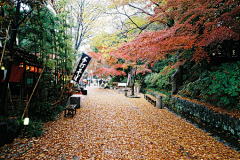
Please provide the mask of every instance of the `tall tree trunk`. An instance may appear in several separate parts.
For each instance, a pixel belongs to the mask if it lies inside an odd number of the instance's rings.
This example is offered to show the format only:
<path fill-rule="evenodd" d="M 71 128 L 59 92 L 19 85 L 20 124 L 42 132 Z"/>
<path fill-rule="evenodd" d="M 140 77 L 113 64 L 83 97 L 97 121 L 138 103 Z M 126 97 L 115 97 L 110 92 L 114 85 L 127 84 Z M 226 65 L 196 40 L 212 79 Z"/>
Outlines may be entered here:
<path fill-rule="evenodd" d="M 179 65 L 177 68 L 176 72 L 171 76 L 172 86 L 171 96 L 169 97 L 171 97 L 175 94 L 177 94 L 179 90 L 183 83 L 183 65 Z M 180 59 L 180 51 L 178 51 L 177 56 L 177 61 L 181 60 Z"/>

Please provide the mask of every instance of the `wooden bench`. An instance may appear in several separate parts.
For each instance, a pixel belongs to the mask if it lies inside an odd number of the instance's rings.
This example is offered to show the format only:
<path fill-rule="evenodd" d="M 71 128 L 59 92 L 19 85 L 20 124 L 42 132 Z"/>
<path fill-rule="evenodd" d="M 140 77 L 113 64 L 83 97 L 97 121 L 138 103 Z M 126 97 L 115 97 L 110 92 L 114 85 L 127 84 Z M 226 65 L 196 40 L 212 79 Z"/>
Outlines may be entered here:
<path fill-rule="evenodd" d="M 149 101 L 149 102 L 155 106 L 156 106 L 156 97 L 153 96 L 149 94 L 145 94 L 144 97 L 145 99 Z"/>
<path fill-rule="evenodd" d="M 76 114 L 76 108 L 77 104 L 71 104 L 69 105 L 64 109 L 65 113 L 64 117 L 66 117 L 66 115 L 72 115 L 73 118 L 74 114 L 75 114 Z M 74 113 L 74 112 L 75 112 L 75 113 Z"/>

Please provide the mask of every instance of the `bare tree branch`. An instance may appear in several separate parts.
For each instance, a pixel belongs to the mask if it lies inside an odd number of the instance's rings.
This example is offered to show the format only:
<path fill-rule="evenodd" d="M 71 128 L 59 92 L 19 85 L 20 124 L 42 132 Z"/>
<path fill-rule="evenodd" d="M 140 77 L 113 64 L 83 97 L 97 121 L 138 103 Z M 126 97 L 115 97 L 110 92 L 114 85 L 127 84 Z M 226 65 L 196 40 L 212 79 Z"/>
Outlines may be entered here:
<path fill-rule="evenodd" d="M 150 12 L 145 11 L 142 9 L 138 7 L 134 6 L 130 4 L 127 4 L 131 7 L 137 9 L 141 11 L 141 13 L 148 14 L 146 15 L 152 16 L 152 14 L 148 13 Z"/>

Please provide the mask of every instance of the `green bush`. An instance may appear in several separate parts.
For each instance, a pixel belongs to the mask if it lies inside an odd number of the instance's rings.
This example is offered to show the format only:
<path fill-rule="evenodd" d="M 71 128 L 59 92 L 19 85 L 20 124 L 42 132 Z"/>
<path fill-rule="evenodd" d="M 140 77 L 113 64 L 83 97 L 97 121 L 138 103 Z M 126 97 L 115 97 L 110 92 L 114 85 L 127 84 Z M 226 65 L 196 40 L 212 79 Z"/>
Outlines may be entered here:
<path fill-rule="evenodd" d="M 43 103 L 45 102 L 38 102 L 40 101 L 32 103 L 29 107 L 29 117 L 36 120 L 49 121 L 55 120 L 55 118 L 64 108 L 63 106 L 59 105 L 55 107 L 52 110 L 52 106 L 50 102 Z"/>
<path fill-rule="evenodd" d="M 156 84 L 159 88 L 167 91 L 171 91 L 172 87 L 172 84 L 170 80 L 172 75 L 175 73 L 176 69 L 173 69 L 168 72 L 164 74 L 162 74 L 164 70 L 165 71 L 167 68 L 166 66 L 162 71 L 161 69 L 160 75 L 161 75 L 158 80 Z"/>
<path fill-rule="evenodd" d="M 203 99 L 208 100 L 216 105 L 224 108 L 231 109 L 234 107 L 240 109 L 239 107 L 240 97 L 240 73 L 239 71 L 240 61 L 239 61 L 235 63 L 225 63 L 218 67 L 214 67 L 209 71 L 205 71 L 198 79 L 194 81 L 189 83 L 183 87 L 182 92 L 187 95 L 193 97 L 199 97 Z"/>
<path fill-rule="evenodd" d="M 19 135 L 21 128 L 21 122 L 20 118 L 16 117 L 12 117 L 11 119 L 7 119 L 7 137 L 6 135 L 7 139 L 7 142 L 10 143 L 14 140 L 13 139 Z"/>
<path fill-rule="evenodd" d="M 38 121 L 32 121 L 30 118 L 29 125 L 23 125 L 20 135 L 22 137 L 39 137 L 43 132 L 43 127 L 41 123 L 42 122 L 41 120 L 37 122 Z"/>
<path fill-rule="evenodd" d="M 119 82 L 123 83 L 127 83 L 127 81 L 128 77 L 124 77 L 124 79 Z"/>
<path fill-rule="evenodd" d="M 161 76 L 161 75 L 157 73 L 153 73 L 152 76 L 150 83 L 151 84 L 154 86 L 158 85 L 156 84 L 159 79 Z"/>
<path fill-rule="evenodd" d="M 117 76 L 113 76 L 110 81 L 110 85 L 111 84 L 114 82 L 118 82 L 118 77 Z"/>
<path fill-rule="evenodd" d="M 163 105 L 164 106 L 170 109 L 174 110 L 174 100 L 173 99 L 166 96 L 164 97 L 162 97 L 162 101 Z"/>
<path fill-rule="evenodd" d="M 171 90 L 171 83 L 170 79 L 172 75 L 173 75 L 176 70 L 177 69 L 173 69 L 168 72 L 164 74 L 162 73 L 169 67 L 166 67 L 162 69 L 160 73 L 152 73 L 146 76 L 145 81 L 146 85 L 147 83 L 147 88 L 154 88 L 162 90 L 169 91 Z"/>
<path fill-rule="evenodd" d="M 147 84 L 150 84 L 150 81 L 152 74 L 148 74 L 145 78 L 144 82 Z"/>

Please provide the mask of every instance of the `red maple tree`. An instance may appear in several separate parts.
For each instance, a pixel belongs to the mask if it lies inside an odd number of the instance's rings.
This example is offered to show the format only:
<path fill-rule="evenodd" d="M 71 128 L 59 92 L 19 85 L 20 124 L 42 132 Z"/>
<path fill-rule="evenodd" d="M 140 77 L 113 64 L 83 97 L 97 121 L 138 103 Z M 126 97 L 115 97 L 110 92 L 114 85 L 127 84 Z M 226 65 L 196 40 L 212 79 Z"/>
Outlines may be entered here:
<path fill-rule="evenodd" d="M 88 52 L 88 54 L 92 57 L 91 64 L 93 67 L 95 71 L 94 70 L 94 75 L 97 75 L 99 77 L 104 77 L 112 75 L 119 76 L 123 75 L 124 77 L 126 74 L 126 73 L 119 69 L 125 68 L 127 67 L 123 64 L 118 62 L 117 58 L 111 55 L 110 57 L 106 59 L 103 55 L 102 53 Z"/>
<path fill-rule="evenodd" d="M 130 63 L 135 63 L 139 61 L 145 64 L 137 71 L 137 73 L 150 71 L 148 68 L 149 64 L 153 66 L 157 62 L 162 59 L 166 58 L 168 54 L 176 54 L 179 50 L 182 58 L 180 59 L 181 60 L 170 68 L 174 68 L 187 61 L 194 61 L 197 63 L 203 60 L 210 61 L 210 57 L 213 52 L 219 52 L 217 46 L 227 42 L 234 43 L 234 45 L 239 44 L 240 24 L 239 16 L 240 18 L 240 2 L 233 0 L 224 0 L 226 1 L 219 0 L 215 1 L 205 0 L 169 0 L 165 1 L 155 0 L 151 0 L 151 3 L 143 8 L 154 6 L 154 14 L 148 17 L 149 23 L 157 23 L 161 25 L 165 24 L 165 28 L 161 30 L 155 31 L 146 30 L 139 35 L 133 41 L 122 43 L 118 48 L 109 53 L 112 59 L 107 60 L 108 64 L 113 63 L 106 68 L 114 68 L 112 69 L 106 69 L 102 68 L 96 72 L 103 73 L 111 73 L 117 75 L 122 75 L 116 68 L 121 66 L 114 66 L 115 59 L 125 59 L 123 66 L 129 66 Z M 104 59 L 101 54 L 96 56 L 104 63 Z M 150 15 L 144 11 L 143 13 Z M 234 52 L 232 51 L 230 47 L 230 52 Z M 235 51 L 239 53 L 239 50 Z"/>
<path fill-rule="evenodd" d="M 139 60 L 147 63 L 153 64 L 158 61 L 165 58 L 167 54 L 176 54 L 176 51 L 181 51 L 181 54 L 188 53 L 183 51 L 191 50 L 193 54 L 191 59 L 185 59 L 188 60 L 194 60 L 196 63 L 206 58 L 209 62 L 209 48 L 213 49 L 216 45 L 226 40 L 238 41 L 240 32 L 239 17 L 240 10 L 239 1 L 229 0 L 222 1 L 222 0 L 213 1 L 207 0 L 168 0 L 163 2 L 161 1 L 152 0 L 150 6 L 155 5 L 154 15 L 150 16 L 148 20 L 166 24 L 166 28 L 158 31 L 146 31 L 141 34 L 131 42 L 122 44 L 113 54 L 129 61 L 134 61 Z"/>

